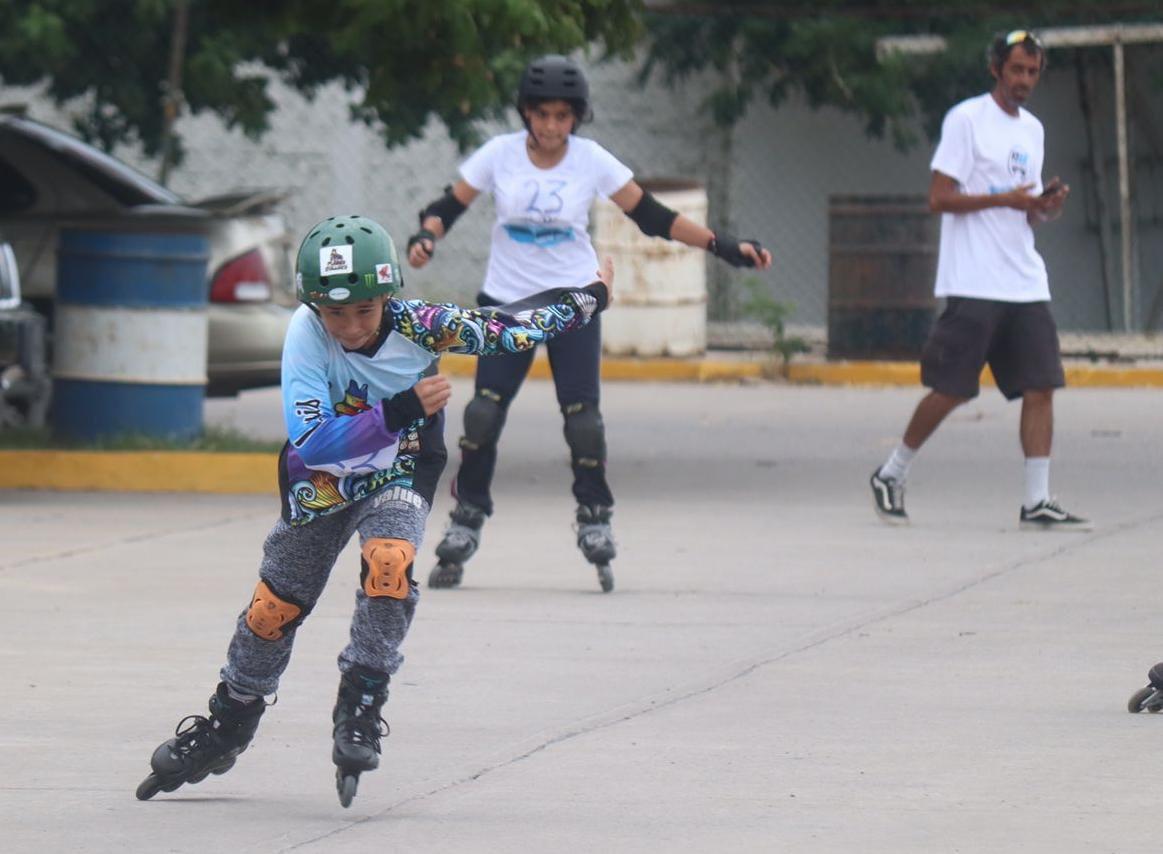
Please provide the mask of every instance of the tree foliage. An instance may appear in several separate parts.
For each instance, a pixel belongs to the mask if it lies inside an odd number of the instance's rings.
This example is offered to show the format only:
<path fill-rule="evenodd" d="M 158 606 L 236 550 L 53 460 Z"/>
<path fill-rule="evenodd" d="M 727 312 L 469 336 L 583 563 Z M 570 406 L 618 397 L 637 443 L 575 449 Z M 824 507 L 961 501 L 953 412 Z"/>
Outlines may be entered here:
<path fill-rule="evenodd" d="M 353 117 L 379 129 L 389 145 L 416 138 L 432 118 L 440 119 L 463 148 L 474 142 L 476 121 L 500 114 L 511 101 L 524 62 L 535 55 L 598 45 L 604 53 L 626 56 L 640 33 L 640 0 L 332 0 L 284 0 L 278 4 L 189 0 L 187 43 L 182 70 L 182 94 L 188 111 L 217 113 L 228 124 L 257 139 L 268 129 L 273 103 L 268 86 L 272 73 L 310 97 L 326 85 L 338 81 L 351 93 Z M 47 83 L 47 92 L 58 104 L 78 98 L 85 108 L 75 121 L 76 132 L 107 149 L 120 142 L 139 141 L 148 155 L 158 154 L 163 143 L 163 111 L 176 0 L 0 0 L 0 82 L 10 85 Z"/>
<path fill-rule="evenodd" d="M 722 126 L 735 124 L 758 98 L 778 107 L 792 92 L 799 92 L 812 107 L 831 106 L 859 116 L 868 136 L 890 136 L 898 147 L 907 148 L 917 141 L 917 119 L 930 137 L 936 137 L 943 114 L 954 102 L 990 88 L 984 49 L 994 32 L 1023 28 L 1110 23 L 1115 20 L 1160 20 L 1158 3 L 1124 3 L 1117 0 L 1052 0 L 1023 4 L 988 2 L 927 2 L 923 0 L 749 0 L 722 0 L 716 3 L 662 3 L 652 5 L 644 18 L 649 41 L 641 76 L 644 81 L 656 75 L 673 86 L 696 72 L 715 71 L 718 82 L 706 103 L 714 118 Z M 900 54 L 877 58 L 876 41 L 886 35 L 940 34 L 949 42 L 946 52 L 924 56 Z"/>

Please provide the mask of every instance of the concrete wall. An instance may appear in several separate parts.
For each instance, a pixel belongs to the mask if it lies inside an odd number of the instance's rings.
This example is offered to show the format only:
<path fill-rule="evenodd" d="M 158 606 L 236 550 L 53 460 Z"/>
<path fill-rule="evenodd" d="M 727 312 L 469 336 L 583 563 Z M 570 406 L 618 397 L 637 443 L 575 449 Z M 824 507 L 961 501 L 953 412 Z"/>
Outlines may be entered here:
<path fill-rule="evenodd" d="M 759 103 L 730 135 L 716 131 L 700 108 L 710 81 L 695 78 L 674 92 L 658 84 L 638 88 L 633 65 L 587 63 L 595 99 L 596 120 L 582 131 L 610 149 L 642 177 L 685 176 L 708 183 L 712 198 L 723 184 L 730 207 L 729 225 L 740 237 L 756 237 L 775 250 L 776 266 L 766 274 L 736 273 L 711 260 L 712 285 L 731 289 L 712 306 L 716 314 L 741 314 L 740 279 L 757 276 L 774 297 L 796 303 L 795 322 L 821 325 L 826 320 L 828 252 L 827 206 L 829 194 L 924 194 L 928 185 L 929 143 L 902 155 L 887 142 L 867 139 L 858 120 L 832 109 L 814 111 L 794 99 L 777 111 Z M 192 198 L 241 187 L 282 187 L 292 193 L 283 208 L 297 233 L 334 212 L 359 211 L 382 221 L 402 242 L 416 226 L 416 211 L 454 177 L 461 155 L 438 124 L 431 126 L 421 141 L 389 151 L 373 129 L 349 121 L 347 94 L 335 86 L 311 102 L 273 82 L 272 93 L 279 106 L 270 135 L 255 143 L 208 115 L 184 117 L 179 124 L 189 155 L 170 181 L 174 189 Z M 1050 67 L 1030 106 L 1047 128 L 1046 178 L 1059 173 L 1075 190 L 1064 219 L 1039 230 L 1038 244 L 1048 263 L 1057 316 L 1064 329 L 1099 329 L 1105 322 L 1096 222 L 1082 172 L 1087 145 L 1072 67 Z M 407 272 L 408 290 L 429 297 L 470 300 L 483 276 L 492 211 L 488 199 L 481 199 L 458 223 L 427 270 Z M 1158 284 L 1163 248 L 1160 238 L 1160 183 L 1147 161 L 1141 169 L 1139 263 L 1144 277 L 1136 313 L 1144 316 Z M 54 109 L 33 91 L 0 88 L 0 101 L 28 100 L 33 116 L 67 128 L 67 112 Z M 1108 81 L 1100 83 L 1100 111 L 1108 154 L 1114 158 L 1114 125 Z M 151 175 L 157 168 L 128 149 L 116 153 Z M 486 127 L 486 133 L 517 128 L 517 116 L 511 113 L 507 122 Z M 723 224 L 725 217 L 712 203 L 711 224 Z M 1121 288 L 1115 254 L 1116 291 Z"/>

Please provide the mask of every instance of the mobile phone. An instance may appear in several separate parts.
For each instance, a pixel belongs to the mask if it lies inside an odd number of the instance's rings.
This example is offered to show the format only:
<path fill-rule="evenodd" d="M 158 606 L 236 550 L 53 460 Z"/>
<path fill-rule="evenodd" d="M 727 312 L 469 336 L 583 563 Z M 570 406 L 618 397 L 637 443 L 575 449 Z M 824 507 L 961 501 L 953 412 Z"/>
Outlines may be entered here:
<path fill-rule="evenodd" d="M 1042 197 L 1046 197 L 1052 195 L 1058 191 L 1062 186 L 1061 182 L 1053 182 L 1046 186 L 1041 194 Z"/>

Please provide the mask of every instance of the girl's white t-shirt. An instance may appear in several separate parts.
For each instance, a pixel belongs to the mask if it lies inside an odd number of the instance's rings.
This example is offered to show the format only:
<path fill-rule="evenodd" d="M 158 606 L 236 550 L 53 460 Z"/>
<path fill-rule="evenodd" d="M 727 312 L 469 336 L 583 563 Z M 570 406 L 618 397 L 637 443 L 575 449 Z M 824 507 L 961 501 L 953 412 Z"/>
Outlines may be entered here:
<path fill-rule="evenodd" d="M 496 212 L 487 271 L 482 292 L 504 304 L 551 288 L 583 285 L 595 279 L 599 263 L 588 234 L 589 212 L 596 195 L 607 199 L 630 181 L 634 173 L 595 141 L 571 135 L 564 158 L 552 168 L 542 169 L 531 163 L 526 150 L 526 130 L 494 137 L 474 153 L 459 167 L 462 178 L 476 190 L 493 195 Z"/>
<path fill-rule="evenodd" d="M 942 213 L 940 248 L 935 291 L 937 297 L 958 296 L 1014 302 L 1049 301 L 1050 297 L 1045 263 L 1034 247 L 1034 234 L 1024 212 L 1002 206 L 965 214 Z M 943 123 L 941 137 L 930 167 L 956 180 L 965 195 L 1000 194 L 1029 183 L 1034 194 L 1043 192 L 1041 176 L 1044 152 L 1044 128 L 1039 120 L 1023 108 L 1017 116 L 1007 114 L 988 93 L 960 102 L 947 113 Z"/>

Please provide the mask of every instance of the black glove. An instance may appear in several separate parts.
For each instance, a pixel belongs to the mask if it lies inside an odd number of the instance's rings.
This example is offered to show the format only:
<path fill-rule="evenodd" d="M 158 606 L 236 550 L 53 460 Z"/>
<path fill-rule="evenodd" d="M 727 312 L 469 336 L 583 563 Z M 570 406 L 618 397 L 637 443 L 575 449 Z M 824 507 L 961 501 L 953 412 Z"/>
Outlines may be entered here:
<path fill-rule="evenodd" d="M 740 241 L 733 236 L 726 232 L 717 232 L 713 237 L 708 247 L 711 253 L 734 267 L 755 267 L 755 262 L 741 252 L 740 246 L 741 242 L 752 244 L 757 254 L 762 253 L 762 246 L 758 240 L 750 239 Z"/>
<path fill-rule="evenodd" d="M 384 423 L 388 430 L 394 433 L 398 433 L 417 419 L 427 417 L 414 386 L 393 396 L 384 403 L 383 409 Z"/>
<path fill-rule="evenodd" d="M 435 253 L 435 248 L 437 237 L 432 231 L 421 227 L 420 230 L 409 238 L 407 245 L 407 252 L 410 253 L 412 246 L 425 240 L 430 242 L 431 248 L 427 246 L 422 246 L 430 259 Z"/>

